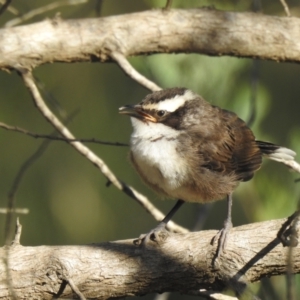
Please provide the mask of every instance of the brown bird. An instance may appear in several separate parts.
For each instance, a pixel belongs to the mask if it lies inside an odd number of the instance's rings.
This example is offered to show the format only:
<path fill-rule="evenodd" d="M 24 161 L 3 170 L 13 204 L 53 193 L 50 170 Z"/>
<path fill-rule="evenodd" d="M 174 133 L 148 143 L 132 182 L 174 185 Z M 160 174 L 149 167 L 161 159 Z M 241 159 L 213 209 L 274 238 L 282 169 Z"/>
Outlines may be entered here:
<path fill-rule="evenodd" d="M 267 142 L 257 141 L 245 122 L 234 113 L 209 104 L 200 96 L 185 88 L 171 88 L 149 94 L 139 104 L 122 106 L 119 110 L 120 114 L 125 114 L 131 116 L 133 130 L 130 141 L 131 149 L 130 155 L 132 163 L 141 177 L 148 185 L 162 196 L 179 199 L 173 208 L 155 229 L 150 232 L 145 238 L 149 238 L 158 231 L 165 229 L 167 223 L 184 202 L 190 202 L 207 203 L 227 197 L 228 211 L 224 226 L 215 237 L 213 241 L 220 236 L 217 254 L 217 258 L 224 248 L 227 234 L 232 226 L 231 216 L 232 194 L 240 182 L 250 180 L 261 165 L 263 156 L 273 160 L 284 162 L 294 160 L 295 152 L 289 149 Z"/>

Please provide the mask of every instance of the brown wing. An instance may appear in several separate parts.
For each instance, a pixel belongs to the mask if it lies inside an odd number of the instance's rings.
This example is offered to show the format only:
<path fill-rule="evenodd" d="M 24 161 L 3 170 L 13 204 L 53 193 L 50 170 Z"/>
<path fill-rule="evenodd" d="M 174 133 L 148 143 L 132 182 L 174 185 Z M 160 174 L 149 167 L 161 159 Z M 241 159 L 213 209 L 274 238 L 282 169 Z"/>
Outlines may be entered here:
<path fill-rule="evenodd" d="M 202 166 L 213 171 L 228 174 L 234 174 L 237 176 L 237 180 L 244 181 L 250 180 L 253 176 L 255 171 L 260 168 L 262 160 L 262 154 L 255 140 L 255 138 L 251 130 L 247 127 L 246 123 L 239 118 L 233 113 L 214 106 L 213 114 L 214 115 L 213 127 L 202 140 L 198 150 L 204 161 Z"/>

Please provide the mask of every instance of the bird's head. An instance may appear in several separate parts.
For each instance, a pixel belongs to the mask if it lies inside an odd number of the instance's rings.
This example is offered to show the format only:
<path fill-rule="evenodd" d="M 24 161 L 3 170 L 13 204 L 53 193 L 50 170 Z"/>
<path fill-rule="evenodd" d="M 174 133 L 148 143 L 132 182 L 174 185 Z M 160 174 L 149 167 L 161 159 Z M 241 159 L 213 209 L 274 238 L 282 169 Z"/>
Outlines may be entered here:
<path fill-rule="evenodd" d="M 197 114 L 203 100 L 200 96 L 185 88 L 171 88 L 155 92 L 148 95 L 139 103 L 134 105 L 127 105 L 119 108 L 119 113 L 122 114 L 128 115 L 145 123 L 159 123 L 177 130 L 182 129 L 192 124 L 198 119 Z"/>

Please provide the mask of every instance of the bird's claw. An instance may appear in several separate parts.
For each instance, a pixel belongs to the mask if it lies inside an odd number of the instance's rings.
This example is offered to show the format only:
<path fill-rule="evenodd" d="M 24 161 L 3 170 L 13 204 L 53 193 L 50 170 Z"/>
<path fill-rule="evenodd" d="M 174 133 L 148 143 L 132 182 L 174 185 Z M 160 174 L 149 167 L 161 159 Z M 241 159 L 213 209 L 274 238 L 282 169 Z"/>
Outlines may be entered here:
<path fill-rule="evenodd" d="M 159 225 L 149 232 L 150 233 L 140 235 L 139 238 L 134 240 L 133 242 L 135 246 L 145 245 L 151 242 L 159 243 L 165 240 L 168 233 L 168 231 L 166 228 L 166 224 L 164 223 L 160 223 Z"/>
<path fill-rule="evenodd" d="M 221 254 L 222 254 L 226 247 L 227 240 L 228 234 L 232 227 L 232 222 L 227 220 L 224 223 L 224 227 L 220 230 L 218 232 L 213 238 L 211 242 L 212 246 L 215 242 L 219 241 L 218 242 L 217 250 L 215 258 L 219 258 Z"/>

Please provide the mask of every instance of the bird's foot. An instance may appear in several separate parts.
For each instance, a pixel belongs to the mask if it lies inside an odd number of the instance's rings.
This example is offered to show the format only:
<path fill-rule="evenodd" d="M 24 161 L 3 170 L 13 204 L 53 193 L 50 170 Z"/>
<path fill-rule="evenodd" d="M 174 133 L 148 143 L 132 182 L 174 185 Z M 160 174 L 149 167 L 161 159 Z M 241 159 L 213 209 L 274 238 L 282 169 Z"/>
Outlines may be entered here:
<path fill-rule="evenodd" d="M 147 234 L 143 234 L 137 239 L 133 241 L 134 245 L 140 246 L 138 245 L 145 245 L 150 243 L 148 242 L 154 242 L 159 244 L 165 240 L 169 233 L 169 232 L 166 228 L 166 224 L 162 222 L 161 222 L 152 230 L 148 233 Z"/>
<path fill-rule="evenodd" d="M 226 219 L 224 223 L 224 227 L 214 236 L 211 242 L 211 244 L 213 244 L 218 241 L 217 251 L 216 252 L 215 259 L 219 258 L 221 254 L 222 254 L 226 247 L 227 240 L 228 234 L 230 230 L 233 226 L 231 220 Z"/>

